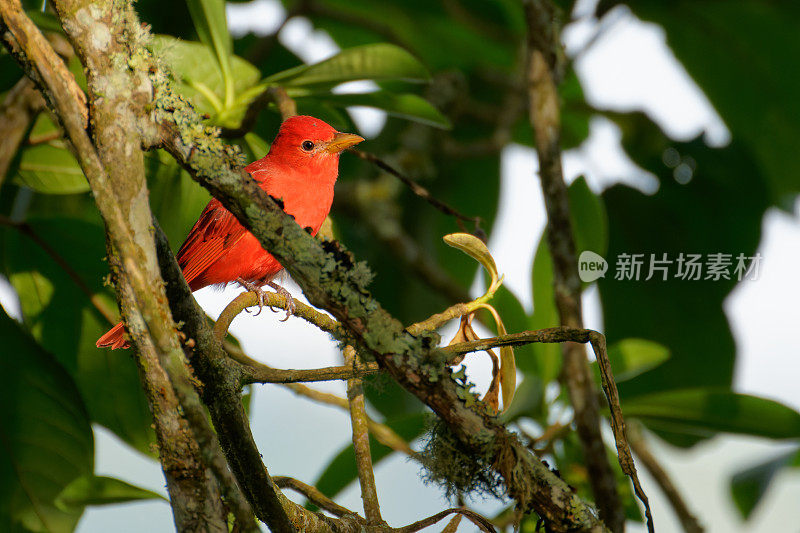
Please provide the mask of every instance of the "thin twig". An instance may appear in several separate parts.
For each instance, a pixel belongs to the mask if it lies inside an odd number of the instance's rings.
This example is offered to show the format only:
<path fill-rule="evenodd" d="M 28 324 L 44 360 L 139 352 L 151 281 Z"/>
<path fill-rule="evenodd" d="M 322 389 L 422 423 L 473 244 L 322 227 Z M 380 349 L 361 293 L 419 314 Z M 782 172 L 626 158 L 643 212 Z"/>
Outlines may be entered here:
<path fill-rule="evenodd" d="M 23 77 L 6 95 L 0 107 L 0 130 L 2 134 L 0 138 L 0 185 L 2 185 L 11 163 L 33 120 L 45 106 L 44 100 L 36 89 L 33 82 L 27 77 Z"/>
<path fill-rule="evenodd" d="M 539 163 L 539 174 L 547 215 L 547 242 L 553 262 L 554 293 L 561 324 L 568 327 L 582 328 L 581 283 L 578 277 L 575 245 L 566 185 L 563 178 L 560 141 L 561 129 L 560 105 L 557 87 L 563 72 L 563 55 L 554 5 L 551 0 L 525 0 L 524 5 L 528 29 L 527 44 L 527 75 L 530 117 Z M 575 414 L 577 433 L 582 446 L 592 489 L 602 519 L 613 532 L 620 532 L 624 529 L 625 517 L 614 474 L 608 459 L 600 430 L 599 404 L 584 347 L 568 343 L 562 347 L 564 361 L 561 379 L 566 385 Z"/>
<path fill-rule="evenodd" d="M 354 449 L 362 499 L 367 523 L 373 526 L 381 524 L 383 520 L 381 516 L 374 476 L 369 439 L 368 420 L 366 413 L 365 399 L 361 379 L 356 376 L 347 380 L 347 393 L 352 430 L 352 440 Z M 356 367 L 357 354 L 352 346 L 346 345 L 343 351 L 345 365 Z"/>
<path fill-rule="evenodd" d="M 640 423 L 634 421 L 628 428 L 627 436 L 631 447 L 638 458 L 658 484 L 662 491 L 667 497 L 682 525 L 686 533 L 701 533 L 705 530 L 691 511 L 667 473 L 650 450 Z"/>
<path fill-rule="evenodd" d="M 349 516 L 355 516 L 366 525 L 366 521 L 355 513 L 331 500 L 318 489 L 294 478 L 286 476 L 273 476 L 272 479 L 276 486 L 282 489 L 287 488 L 291 489 L 303 495 L 312 503 L 318 507 L 325 510 L 338 517 Z"/>
<path fill-rule="evenodd" d="M 454 217 L 460 222 L 471 222 L 475 227 L 471 230 L 461 228 L 467 231 L 485 239 L 486 237 L 485 233 L 480 226 L 481 218 L 477 217 L 464 215 L 454 208 L 436 198 L 425 188 L 420 185 L 415 181 L 402 173 L 374 154 L 355 149 L 349 150 L 361 159 L 371 163 L 380 169 L 390 174 L 398 179 L 404 184 L 416 195 L 424 200 L 443 213 Z"/>
<path fill-rule="evenodd" d="M 393 533 L 414 533 L 432 525 L 438 522 L 447 516 L 454 513 L 462 515 L 468 519 L 482 531 L 489 533 L 494 533 L 495 529 L 493 525 L 489 520 L 477 513 L 468 509 L 462 508 L 452 508 L 440 512 L 432 516 L 413 523 L 407 526 L 393 529 Z"/>

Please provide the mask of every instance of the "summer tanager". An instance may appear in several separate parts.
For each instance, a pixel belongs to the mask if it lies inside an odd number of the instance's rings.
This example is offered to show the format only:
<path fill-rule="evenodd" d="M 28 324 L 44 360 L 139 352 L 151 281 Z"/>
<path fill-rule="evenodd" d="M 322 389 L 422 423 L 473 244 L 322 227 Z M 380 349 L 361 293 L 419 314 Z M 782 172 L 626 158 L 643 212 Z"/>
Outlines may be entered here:
<path fill-rule="evenodd" d="M 274 198 L 282 200 L 284 208 L 302 228 L 310 228 L 312 235 L 317 233 L 328 214 L 332 203 L 340 152 L 364 140 L 361 136 L 339 132 L 321 120 L 308 116 L 293 116 L 283 123 L 266 156 L 252 163 L 245 168 L 265 191 Z M 270 282 L 283 268 L 278 261 L 262 247 L 254 235 L 247 231 L 217 199 L 212 199 L 205 208 L 177 254 L 177 259 L 192 292 L 207 286 L 237 282 L 251 290 L 257 291 L 266 284 L 279 288 Z M 125 340 L 123 323 L 119 323 L 100 338 L 96 343 L 98 347 L 127 348 L 130 344 Z"/>

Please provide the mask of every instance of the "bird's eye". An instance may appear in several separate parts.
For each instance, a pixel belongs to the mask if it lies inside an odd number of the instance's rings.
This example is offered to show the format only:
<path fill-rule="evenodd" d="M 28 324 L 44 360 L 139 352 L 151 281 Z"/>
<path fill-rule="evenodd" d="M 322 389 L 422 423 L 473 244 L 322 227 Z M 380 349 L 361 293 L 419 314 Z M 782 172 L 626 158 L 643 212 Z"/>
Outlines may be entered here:
<path fill-rule="evenodd" d="M 315 146 L 313 142 L 309 140 L 307 140 L 302 143 L 302 149 L 306 151 L 310 151 L 314 149 L 314 145 Z"/>

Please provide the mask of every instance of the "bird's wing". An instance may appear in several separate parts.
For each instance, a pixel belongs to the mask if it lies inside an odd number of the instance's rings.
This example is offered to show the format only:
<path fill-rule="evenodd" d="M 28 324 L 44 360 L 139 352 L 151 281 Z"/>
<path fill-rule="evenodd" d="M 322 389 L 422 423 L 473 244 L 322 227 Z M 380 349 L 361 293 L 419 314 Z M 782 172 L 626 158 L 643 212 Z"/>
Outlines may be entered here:
<path fill-rule="evenodd" d="M 247 233 L 245 229 L 230 212 L 225 209 L 217 199 L 212 199 L 206 207 L 191 230 L 186 240 L 178 252 L 176 257 L 183 270 L 184 277 L 189 284 L 221 257 Z"/>

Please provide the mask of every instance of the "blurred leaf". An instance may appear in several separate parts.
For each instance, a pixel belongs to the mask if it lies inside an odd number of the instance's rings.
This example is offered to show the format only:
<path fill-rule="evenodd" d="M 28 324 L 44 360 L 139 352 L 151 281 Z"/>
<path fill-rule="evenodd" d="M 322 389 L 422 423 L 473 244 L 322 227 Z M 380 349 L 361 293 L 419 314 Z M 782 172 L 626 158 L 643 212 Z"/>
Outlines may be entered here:
<path fill-rule="evenodd" d="M 664 346 L 655 342 L 643 339 L 630 338 L 619 341 L 608 347 L 608 355 L 616 382 L 627 381 L 664 363 L 670 356 L 669 350 Z"/>
<path fill-rule="evenodd" d="M 58 508 L 67 511 L 75 509 L 81 509 L 86 506 L 93 505 L 107 505 L 141 500 L 156 499 L 167 500 L 159 494 L 130 484 L 119 479 L 109 477 L 88 475 L 77 478 L 64 488 L 54 501 Z"/>
<path fill-rule="evenodd" d="M 224 108 L 226 87 L 224 78 L 217 66 L 217 60 L 213 52 L 201 43 L 181 40 L 167 35 L 153 35 L 148 48 L 167 65 L 178 79 L 180 92 L 190 99 L 199 113 L 213 115 L 219 111 L 215 106 L 214 97 Z M 230 56 L 230 73 L 235 94 L 239 94 L 255 85 L 260 77 L 258 69 L 245 60 L 236 56 Z M 247 102 L 238 102 L 240 108 L 238 112 L 243 113 Z M 211 99 L 197 87 L 203 87 L 212 95 Z M 238 110 L 228 109 L 228 113 L 233 114 Z"/>
<path fill-rule="evenodd" d="M 46 194 L 70 194 L 86 192 L 90 189 L 82 170 L 72 154 L 67 148 L 63 140 L 57 139 L 44 142 L 40 140 L 50 138 L 60 131 L 44 112 L 38 116 L 28 138 L 38 144 L 22 146 L 18 170 L 13 182 Z"/>
<path fill-rule="evenodd" d="M 224 94 L 226 103 L 231 101 L 234 81 L 231 65 L 231 59 L 233 46 L 231 37 L 228 31 L 225 7 L 225 0 L 187 0 L 187 5 L 197 33 L 201 41 L 213 52 L 222 77 L 225 90 Z"/>
<path fill-rule="evenodd" d="M 352 444 L 344 448 L 329 464 L 314 484 L 322 493 L 331 498 L 335 498 L 348 484 L 357 479 L 357 474 L 355 456 Z M 428 415 L 423 413 L 416 413 L 384 422 L 402 438 L 409 443 L 422 434 L 426 427 Z M 370 446 L 373 463 L 376 467 L 382 459 L 393 453 L 391 449 L 379 443 L 370 435 Z"/>
<path fill-rule="evenodd" d="M 766 2 L 755 0 L 724 2 L 713 0 L 663 2 L 655 0 L 639 0 L 630 4 L 634 14 L 660 24 L 666 29 L 668 45 L 705 93 L 732 133 L 734 141 L 746 145 L 755 158 L 761 170 L 758 180 L 764 180 L 769 192 L 771 203 L 788 209 L 794 196 L 800 191 L 800 159 L 794 155 L 800 140 L 800 78 L 797 74 L 796 58 L 800 55 L 800 41 L 796 38 L 800 23 L 800 4 L 793 2 Z"/>
<path fill-rule="evenodd" d="M 735 143 L 723 149 L 710 148 L 700 140 L 683 143 L 670 142 L 649 120 L 639 115 L 629 115 L 618 119 L 623 128 L 625 148 L 637 164 L 658 177 L 661 186 L 655 195 L 647 195 L 625 186 L 614 186 L 603 193 L 609 216 L 609 274 L 598 281 L 604 313 L 605 332 L 610 344 L 625 338 L 642 338 L 658 342 L 669 349 L 671 356 L 665 364 L 620 385 L 621 398 L 667 389 L 706 386 L 730 386 L 736 349 L 728 322 L 723 312 L 723 302 L 736 285 L 737 278 L 689 280 L 676 278 L 679 254 L 701 254 L 703 264 L 709 254 L 754 255 L 759 241 L 763 214 L 768 204 L 764 182 L 744 146 Z M 641 254 L 642 264 L 639 281 L 614 279 L 620 254 Z M 665 254 L 670 262 L 666 281 L 661 272 L 654 270 L 652 278 L 647 280 L 651 258 L 661 260 Z M 670 154 L 682 162 L 675 167 L 665 164 L 665 154 Z M 688 183 L 680 184 L 675 175 L 687 171 Z"/>
<path fill-rule="evenodd" d="M 183 242 L 204 208 L 212 197 L 203 187 L 193 180 L 187 172 L 179 166 L 176 160 L 160 149 L 156 152 L 149 152 L 146 158 L 146 170 L 150 195 L 150 207 L 168 238 L 172 248 L 175 252 Z"/>
<path fill-rule="evenodd" d="M 323 84 L 335 84 L 358 80 L 372 80 L 399 79 L 409 81 L 424 81 L 430 79 L 426 68 L 408 52 L 397 46 L 385 43 L 375 43 L 346 49 L 326 60 L 310 65 L 302 65 L 268 76 L 263 83 L 293 87 Z"/>
<path fill-rule="evenodd" d="M 534 258 L 532 273 L 533 311 L 530 329 L 535 330 L 558 326 L 560 322 L 555 303 L 555 294 L 553 288 L 553 270 L 552 261 L 546 241 L 546 230 L 540 239 Z M 556 379 L 561 367 L 561 349 L 558 343 L 536 343 L 531 345 L 534 353 L 530 360 L 520 360 L 518 366 L 522 370 L 538 377 L 546 384 Z"/>
<path fill-rule="evenodd" d="M 95 348 L 95 341 L 112 325 L 94 306 L 87 295 L 55 260 L 30 238 L 8 227 L 2 230 L 2 249 L 3 271 L 19 295 L 24 325 L 43 348 L 52 353 L 74 378 L 83 397 L 92 420 L 110 429 L 129 444 L 145 454 L 152 454 L 151 444 L 155 442 L 150 412 L 143 392 L 140 387 L 138 371 L 132 358 L 125 353 Z M 62 217 L 46 219 L 30 219 L 29 223 L 35 233 L 67 263 L 89 291 L 106 314 L 116 317 L 116 305 L 103 287 L 103 279 L 107 272 L 104 242 L 105 231 L 100 224 Z"/>
<path fill-rule="evenodd" d="M 777 439 L 800 438 L 800 414 L 784 405 L 774 401 L 734 392 L 720 388 L 696 388 L 667 391 L 627 398 L 623 402 L 625 417 L 640 419 L 647 425 L 656 429 L 664 429 L 670 432 L 704 436 L 720 432 L 732 433 Z"/>
<path fill-rule="evenodd" d="M 600 255 L 606 255 L 608 244 L 608 220 L 603 200 L 589 188 L 584 176 L 580 176 L 568 187 L 568 194 L 571 218 L 574 230 L 576 253 L 578 257 L 582 251 L 590 250 Z"/>
<path fill-rule="evenodd" d="M 442 129 L 450 129 L 452 126 L 449 120 L 443 115 L 431 104 L 423 98 L 414 94 L 399 94 L 386 91 L 378 91 L 367 93 L 326 94 L 313 97 L 319 100 L 337 106 L 363 106 L 375 108 L 385 111 L 390 115 L 418 122 Z"/>
<path fill-rule="evenodd" d="M 18 171 L 13 182 L 46 194 L 71 194 L 89 191 L 89 186 L 82 170 L 75 159 L 61 141 L 52 141 L 48 143 L 27 147 L 23 149 Z"/>
<path fill-rule="evenodd" d="M 541 382 L 537 376 L 526 376 L 517 388 L 514 398 L 510 405 L 505 409 L 500 418 L 503 423 L 511 422 L 523 416 L 533 418 L 537 418 L 540 413 L 542 405 L 544 393 L 544 389 Z"/>
<path fill-rule="evenodd" d="M 0 336 L 3 340 L 3 354 L 0 358 L 0 368 L 4 381 L 0 391 L 0 439 L 3 449 L 0 460 L 0 524 L 9 531 L 46 531 L 56 533 L 73 531 L 83 509 L 66 512 L 58 509 L 53 503 L 57 495 L 75 478 L 90 474 L 93 469 L 93 436 L 84 405 L 72 379 L 50 354 L 42 349 L 0 308 Z"/>
<path fill-rule="evenodd" d="M 800 466 L 800 451 L 796 449 L 763 462 L 739 471 L 733 475 L 730 486 L 731 494 L 738 510 L 743 518 L 747 520 L 768 490 L 776 474 L 785 467 L 794 466 Z"/>

